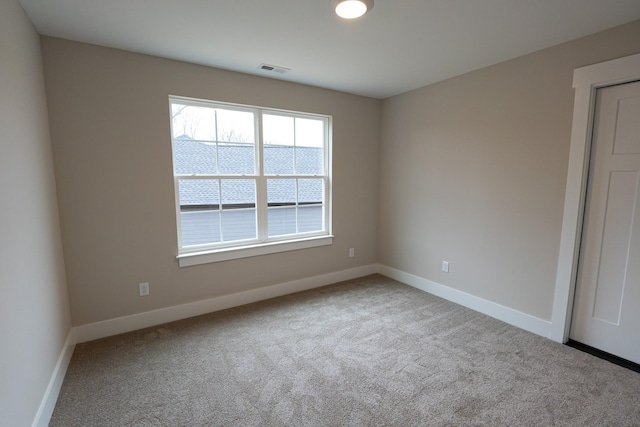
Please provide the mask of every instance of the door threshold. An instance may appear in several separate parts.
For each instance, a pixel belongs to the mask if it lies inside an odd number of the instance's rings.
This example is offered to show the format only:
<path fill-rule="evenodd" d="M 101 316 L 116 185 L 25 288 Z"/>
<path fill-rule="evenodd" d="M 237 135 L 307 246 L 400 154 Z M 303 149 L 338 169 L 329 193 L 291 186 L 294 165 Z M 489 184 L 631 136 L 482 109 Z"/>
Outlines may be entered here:
<path fill-rule="evenodd" d="M 566 345 L 610 362 L 633 371 L 640 373 L 640 364 L 622 358 L 617 356 L 595 348 L 570 339 L 566 342 Z"/>

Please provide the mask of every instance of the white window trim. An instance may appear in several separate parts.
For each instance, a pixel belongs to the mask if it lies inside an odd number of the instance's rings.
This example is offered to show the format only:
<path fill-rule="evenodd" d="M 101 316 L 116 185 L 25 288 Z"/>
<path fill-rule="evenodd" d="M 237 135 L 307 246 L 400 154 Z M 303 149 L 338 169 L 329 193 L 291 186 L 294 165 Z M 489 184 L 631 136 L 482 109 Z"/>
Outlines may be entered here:
<path fill-rule="evenodd" d="M 177 257 L 180 267 L 184 267 L 250 257 L 317 247 L 331 245 L 333 242 L 333 235 L 324 235 L 300 239 L 269 242 L 243 246 L 239 246 L 188 253 L 179 254 Z"/>
<path fill-rule="evenodd" d="M 279 178 L 290 179 L 323 178 L 325 185 L 324 215 L 325 231 L 285 236 L 276 236 L 266 240 L 264 235 L 260 235 L 260 228 L 258 228 L 258 240 L 231 242 L 199 249 L 198 247 L 182 248 L 179 200 L 177 184 L 179 178 L 174 175 L 174 187 L 176 201 L 178 254 L 176 256 L 180 267 L 184 267 L 296 250 L 325 246 L 333 244 L 332 219 L 332 117 L 326 115 L 214 101 L 170 95 L 169 100 L 169 112 L 173 102 L 179 102 L 191 105 L 211 107 L 213 105 L 239 110 L 250 111 L 256 113 L 255 125 L 257 151 L 256 156 L 256 167 L 257 173 L 253 175 L 234 175 L 233 178 L 247 178 L 256 180 L 256 190 L 266 199 L 266 191 L 258 191 L 257 187 L 265 185 L 267 179 Z M 326 144 L 324 152 L 326 170 L 324 175 L 264 175 L 262 168 L 263 151 L 264 147 L 262 137 L 262 117 L 264 113 L 306 118 L 321 119 L 325 120 Z M 259 221 L 265 224 L 267 212 L 266 205 L 262 206 L 263 200 L 258 196 L 256 208 Z M 171 139 L 173 146 L 173 125 L 170 119 Z M 221 175 L 210 178 L 215 179 L 222 179 L 226 177 Z M 189 175 L 180 178 L 190 179 Z"/>

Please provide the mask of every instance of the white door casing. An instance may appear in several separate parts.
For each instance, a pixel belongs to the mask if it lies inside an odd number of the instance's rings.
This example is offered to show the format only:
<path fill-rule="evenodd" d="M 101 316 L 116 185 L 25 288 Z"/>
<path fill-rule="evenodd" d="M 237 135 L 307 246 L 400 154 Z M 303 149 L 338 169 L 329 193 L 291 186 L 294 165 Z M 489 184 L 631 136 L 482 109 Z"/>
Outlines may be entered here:
<path fill-rule="evenodd" d="M 634 82 L 597 89 L 586 203 L 570 338 L 577 341 L 640 364 L 640 311 L 635 307 L 640 299 L 640 82 Z"/>
<path fill-rule="evenodd" d="M 584 67 L 574 70 L 573 86 L 575 90 L 573 121 L 562 227 L 559 250 L 551 329 L 548 337 L 562 344 L 568 340 L 570 322 L 572 313 L 582 227 L 590 149 L 596 90 L 599 88 L 634 81 L 640 79 L 640 53 L 618 59 Z"/>

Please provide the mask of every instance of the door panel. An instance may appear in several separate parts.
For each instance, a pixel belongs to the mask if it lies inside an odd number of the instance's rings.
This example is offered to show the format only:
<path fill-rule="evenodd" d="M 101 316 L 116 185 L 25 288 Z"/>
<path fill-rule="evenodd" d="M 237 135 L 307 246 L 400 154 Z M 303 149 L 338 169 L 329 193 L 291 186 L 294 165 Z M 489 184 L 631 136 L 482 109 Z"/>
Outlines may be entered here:
<path fill-rule="evenodd" d="M 582 242 L 570 337 L 575 340 L 640 364 L 640 90 L 640 81 L 623 85 L 599 89 L 597 93 L 593 137 Z"/>
<path fill-rule="evenodd" d="M 629 196 L 637 193 L 639 172 L 611 172 L 610 176 L 604 226 L 598 275 L 596 282 L 595 300 L 594 304 L 593 317 L 617 325 L 619 324 L 626 278 L 627 266 L 629 259 L 629 245 L 633 227 L 635 200 Z"/>
<path fill-rule="evenodd" d="M 618 100 L 618 115 L 615 133 L 614 148 L 614 154 L 640 154 L 640 122 L 637 117 L 640 117 L 640 98 L 634 97 Z"/>

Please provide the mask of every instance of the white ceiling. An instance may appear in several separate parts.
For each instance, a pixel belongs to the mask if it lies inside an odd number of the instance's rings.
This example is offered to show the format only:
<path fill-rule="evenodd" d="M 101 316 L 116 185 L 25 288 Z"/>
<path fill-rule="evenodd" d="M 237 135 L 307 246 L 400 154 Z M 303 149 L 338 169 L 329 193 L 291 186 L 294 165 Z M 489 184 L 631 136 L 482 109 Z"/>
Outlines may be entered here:
<path fill-rule="evenodd" d="M 375 0 L 375 6 L 367 15 L 354 21 L 341 20 L 331 11 L 328 0 L 19 0 L 41 34 L 132 51 L 312 85 L 378 98 L 384 98 L 640 18 L 640 0 Z M 261 62 L 292 69 L 284 75 L 257 69 Z"/>

